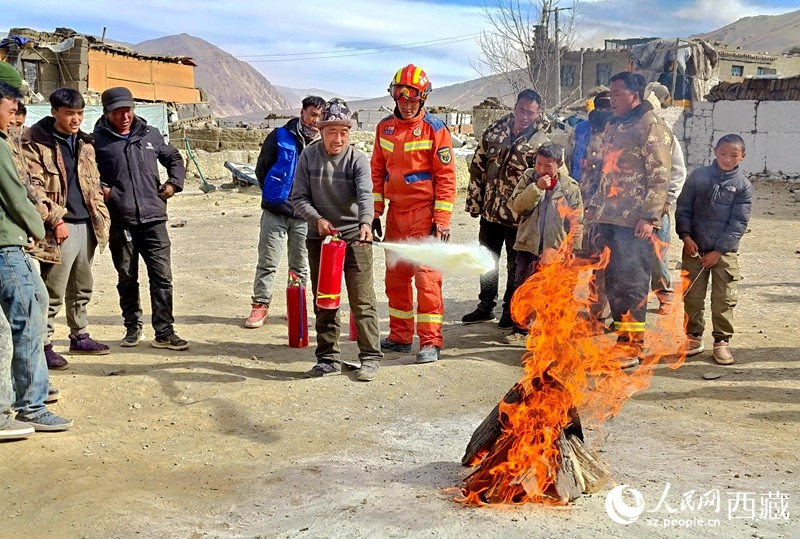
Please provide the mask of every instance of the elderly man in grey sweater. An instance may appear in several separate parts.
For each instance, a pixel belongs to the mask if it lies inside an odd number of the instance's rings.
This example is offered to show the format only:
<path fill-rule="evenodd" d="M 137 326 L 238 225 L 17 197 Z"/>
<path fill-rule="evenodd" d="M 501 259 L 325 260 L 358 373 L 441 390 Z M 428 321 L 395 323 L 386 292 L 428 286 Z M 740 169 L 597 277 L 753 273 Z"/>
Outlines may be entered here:
<path fill-rule="evenodd" d="M 348 142 L 352 124 L 350 111 L 342 99 L 334 98 L 327 102 L 318 125 L 323 139 L 307 147 L 300 156 L 296 171 L 291 201 L 294 208 L 308 223 L 307 245 L 315 305 L 317 344 L 315 352 L 317 363 L 307 375 L 314 377 L 334 375 L 341 372 L 340 364 L 358 368 L 357 380 L 370 381 L 375 378 L 381 360 L 379 322 L 374 288 L 372 247 L 361 242 L 371 242 L 374 210 L 370 164 L 365 155 L 355 150 Z M 339 338 L 341 331 L 338 309 L 322 309 L 316 305 L 321 247 L 325 237 L 338 234 L 347 244 L 344 266 L 344 275 L 350 306 L 358 333 L 359 361 L 340 359 Z"/>

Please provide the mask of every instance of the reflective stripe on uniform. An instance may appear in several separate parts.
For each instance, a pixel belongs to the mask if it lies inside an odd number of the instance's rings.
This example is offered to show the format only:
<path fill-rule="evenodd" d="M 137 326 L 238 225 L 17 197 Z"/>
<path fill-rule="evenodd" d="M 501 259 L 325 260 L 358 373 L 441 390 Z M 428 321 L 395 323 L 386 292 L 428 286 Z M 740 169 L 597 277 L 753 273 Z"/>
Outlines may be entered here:
<path fill-rule="evenodd" d="M 453 209 L 453 203 L 448 201 L 440 200 L 436 200 L 434 206 L 434 210 L 439 210 L 448 212 L 452 213 Z"/>
<path fill-rule="evenodd" d="M 414 319 L 414 311 L 403 311 L 389 307 L 389 316 L 401 319 Z"/>
<path fill-rule="evenodd" d="M 417 322 L 422 323 L 443 324 L 443 314 L 417 314 Z"/>
<path fill-rule="evenodd" d="M 421 140 L 409 142 L 404 143 L 404 151 L 406 152 L 424 150 L 430 150 L 433 145 L 433 140 L 427 139 L 429 140 Z"/>
<path fill-rule="evenodd" d="M 382 193 L 378 193 L 374 192 L 372 193 L 374 202 L 383 202 L 384 200 L 383 194 Z"/>
<path fill-rule="evenodd" d="M 614 329 L 618 331 L 633 332 L 643 332 L 646 326 L 645 322 L 618 322 L 614 321 Z"/>
<path fill-rule="evenodd" d="M 388 140 L 381 137 L 379 140 L 380 146 L 385 150 L 391 152 L 394 150 L 394 143 Z"/>

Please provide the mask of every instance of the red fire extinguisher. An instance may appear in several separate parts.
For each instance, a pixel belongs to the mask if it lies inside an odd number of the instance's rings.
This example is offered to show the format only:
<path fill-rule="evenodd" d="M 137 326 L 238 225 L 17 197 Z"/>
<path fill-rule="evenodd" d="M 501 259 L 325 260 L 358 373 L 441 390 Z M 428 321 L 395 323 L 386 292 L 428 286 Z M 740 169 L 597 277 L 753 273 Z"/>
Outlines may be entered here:
<path fill-rule="evenodd" d="M 286 291 L 287 301 L 287 310 L 289 341 L 290 348 L 302 348 L 308 346 L 308 333 L 307 312 L 306 289 L 298 275 L 293 272 L 289 272 L 289 278 Z"/>
<path fill-rule="evenodd" d="M 317 307 L 324 309 L 338 309 L 341 301 L 342 279 L 346 247 L 346 242 L 336 235 L 326 237 L 321 247 L 316 302 Z"/>
<path fill-rule="evenodd" d="M 351 310 L 349 318 L 349 341 L 358 341 L 358 336 L 357 327 L 355 321 L 355 316 Z"/>

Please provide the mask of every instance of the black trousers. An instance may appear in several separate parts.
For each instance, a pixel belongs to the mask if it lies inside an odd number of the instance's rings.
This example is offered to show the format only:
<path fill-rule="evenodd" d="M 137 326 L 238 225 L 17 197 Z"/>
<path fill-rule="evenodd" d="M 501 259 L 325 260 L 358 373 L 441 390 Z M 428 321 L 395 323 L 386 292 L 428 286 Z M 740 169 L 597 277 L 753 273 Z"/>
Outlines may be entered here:
<path fill-rule="evenodd" d="M 653 243 L 650 238 L 643 239 L 635 237 L 633 228 L 599 223 L 597 230 L 600 247 L 609 247 L 610 257 L 608 265 L 605 269 L 605 284 L 615 328 L 620 341 L 643 342 L 644 334 L 648 294 L 650 290 L 650 277 L 654 253 Z"/>
<path fill-rule="evenodd" d="M 173 293 L 170 250 L 171 245 L 165 221 L 132 226 L 126 228 L 112 227 L 110 231 L 109 244 L 113 263 L 118 275 L 117 287 L 125 328 L 141 327 L 142 309 L 140 299 L 138 276 L 139 272 L 139 256 L 144 260 L 148 275 L 153 326 L 156 338 L 164 338 L 174 334 L 173 301 Z"/>
<path fill-rule="evenodd" d="M 479 229 L 479 243 L 487 248 L 500 260 L 503 246 L 505 246 L 506 254 L 507 278 L 502 307 L 503 313 L 510 313 L 510 301 L 516 288 L 515 284 L 517 251 L 513 249 L 516 240 L 517 228 L 487 221 L 481 217 Z M 493 313 L 498 300 L 499 272 L 498 268 L 480 276 L 479 310 L 489 313 Z"/>

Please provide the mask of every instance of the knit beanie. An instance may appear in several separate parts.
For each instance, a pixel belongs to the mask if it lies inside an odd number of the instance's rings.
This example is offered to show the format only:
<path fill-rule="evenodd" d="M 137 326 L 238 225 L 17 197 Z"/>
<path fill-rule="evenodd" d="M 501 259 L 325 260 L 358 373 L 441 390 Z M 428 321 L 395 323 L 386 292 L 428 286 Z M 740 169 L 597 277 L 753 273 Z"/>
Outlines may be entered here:
<path fill-rule="evenodd" d="M 16 89 L 20 88 L 22 80 L 20 75 L 15 68 L 8 63 L 0 60 L 0 82 L 4 82 L 8 84 Z"/>
<path fill-rule="evenodd" d="M 352 128 L 352 122 L 351 118 L 352 114 L 345 101 L 340 98 L 334 97 L 326 103 L 320 119 L 317 123 L 317 127 L 320 129 L 324 127 L 332 125 L 340 125 Z"/>

